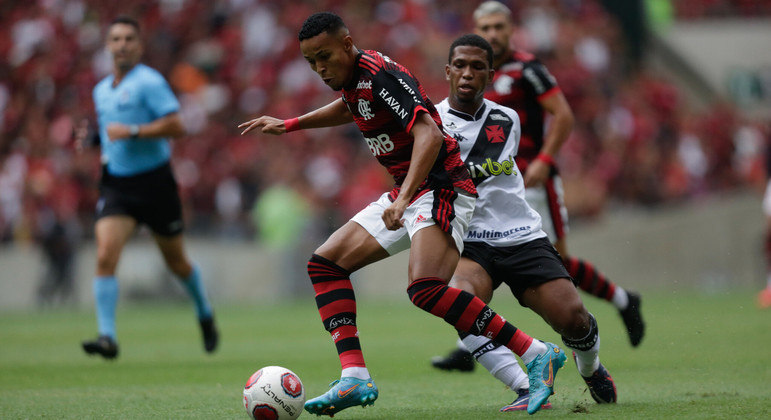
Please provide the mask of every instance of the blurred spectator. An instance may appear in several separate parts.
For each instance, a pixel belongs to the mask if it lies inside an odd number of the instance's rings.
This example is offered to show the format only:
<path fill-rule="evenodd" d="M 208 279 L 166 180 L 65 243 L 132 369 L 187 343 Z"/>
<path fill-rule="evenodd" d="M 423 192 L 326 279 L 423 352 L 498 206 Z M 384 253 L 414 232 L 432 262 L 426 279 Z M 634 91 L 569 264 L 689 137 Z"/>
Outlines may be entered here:
<path fill-rule="evenodd" d="M 321 239 L 313 237 L 312 232 L 310 204 L 307 199 L 300 191 L 307 191 L 307 187 L 303 185 L 299 174 L 288 174 L 289 182 L 278 182 L 272 185 L 260 195 L 252 213 L 254 222 L 257 227 L 259 241 L 275 256 L 272 260 L 278 263 L 283 281 L 281 293 L 287 297 L 294 297 L 307 295 L 313 290 L 308 287 L 305 267 L 309 253 L 314 249 L 307 245 Z"/>
<path fill-rule="evenodd" d="M 7 30 L 0 35 L 0 240 L 30 240 L 41 236 L 40 227 L 25 213 L 38 202 L 47 202 L 63 188 L 71 192 L 72 218 L 83 226 L 91 226 L 99 164 L 74 152 L 70 139 L 73 122 L 94 114 L 91 87 L 110 71 L 110 59 L 102 46 L 107 23 L 120 12 L 139 18 L 146 46 L 143 60 L 165 75 L 181 100 L 181 115 L 190 135 L 174 143 L 175 167 L 190 233 L 216 233 L 237 240 L 251 238 L 255 229 L 251 213 L 260 195 L 282 179 L 276 175 L 277 164 L 291 168 L 299 179 L 284 186 L 312 196 L 313 215 L 322 227 L 339 225 L 390 184 L 388 175 L 370 158 L 360 135 L 349 127 L 294 133 L 279 142 L 240 137 L 234 124 L 269 108 L 278 116 L 299 115 L 334 99 L 300 55 L 296 33 L 307 14 L 328 8 L 344 16 L 363 48 L 383 51 L 413 70 L 436 102 L 446 96 L 444 72 L 446 46 L 469 24 L 476 3 L 463 0 L 395 0 L 372 2 L 325 0 L 283 2 L 260 0 L 201 1 L 197 0 L 127 0 L 119 3 L 90 0 L 63 0 L 38 2 L 6 2 L 0 21 Z M 507 3 L 526 25 L 514 35 L 514 45 L 538 54 L 557 78 L 576 115 L 575 127 L 559 158 L 570 195 L 565 199 L 573 218 L 600 216 L 607 203 L 655 205 L 740 186 L 759 176 L 758 142 L 769 135 L 767 127 L 738 118 L 734 109 L 721 103 L 702 113 L 689 110 L 676 86 L 657 75 L 644 72 L 627 73 L 620 25 L 594 0 L 545 0 Z M 663 16 L 685 19 L 720 16 L 771 16 L 771 0 L 650 0 Z"/>
<path fill-rule="evenodd" d="M 81 232 L 76 218 L 68 217 L 49 208 L 45 208 L 39 214 L 38 227 L 44 259 L 45 270 L 41 278 L 37 293 L 38 304 L 42 306 L 49 306 L 57 304 L 72 304 L 77 303 L 74 277 L 76 260 L 76 251 Z"/>

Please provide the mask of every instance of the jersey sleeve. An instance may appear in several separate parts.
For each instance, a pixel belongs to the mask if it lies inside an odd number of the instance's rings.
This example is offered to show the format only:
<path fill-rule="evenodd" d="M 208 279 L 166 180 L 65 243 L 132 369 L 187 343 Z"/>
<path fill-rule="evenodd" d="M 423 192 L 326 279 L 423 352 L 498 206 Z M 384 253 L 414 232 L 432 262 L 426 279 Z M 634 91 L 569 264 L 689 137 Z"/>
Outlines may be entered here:
<path fill-rule="evenodd" d="M 542 99 L 552 94 L 559 92 L 559 87 L 555 79 L 543 64 L 538 61 L 527 62 L 522 71 L 523 78 L 530 85 L 538 99 Z"/>
<path fill-rule="evenodd" d="M 145 103 L 152 113 L 155 119 L 160 118 L 172 113 L 179 111 L 180 105 L 177 99 L 166 80 L 159 74 L 151 74 L 146 80 L 143 86 L 143 98 Z"/>
<path fill-rule="evenodd" d="M 380 70 L 373 78 L 373 96 L 374 100 L 382 105 L 391 112 L 394 118 L 406 132 L 410 132 L 419 112 L 423 111 L 428 113 L 428 106 L 421 96 L 417 81 L 409 75 L 403 72 L 384 70 Z"/>

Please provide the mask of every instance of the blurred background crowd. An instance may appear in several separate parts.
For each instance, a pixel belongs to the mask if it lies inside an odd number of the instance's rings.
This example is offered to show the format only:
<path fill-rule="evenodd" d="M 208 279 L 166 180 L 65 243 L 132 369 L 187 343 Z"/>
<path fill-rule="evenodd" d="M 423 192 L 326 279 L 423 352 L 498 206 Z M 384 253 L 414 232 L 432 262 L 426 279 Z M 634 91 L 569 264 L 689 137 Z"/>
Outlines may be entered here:
<path fill-rule="evenodd" d="M 157 1 L 35 0 L 1 2 L 0 58 L 0 241 L 21 243 L 40 239 L 51 253 L 66 252 L 73 238 L 90 237 L 100 169 L 98 148 L 77 153 L 72 141 L 73 127 L 85 118 L 94 122 L 92 87 L 111 71 L 111 61 L 104 49 L 104 29 L 118 13 L 139 18 L 145 45 L 144 62 L 164 74 L 178 96 L 188 135 L 174 142 L 173 166 L 181 189 L 188 232 L 237 240 L 256 240 L 279 247 L 310 235 L 322 237 L 390 187 L 391 179 L 373 159 L 355 126 L 303 131 L 280 137 L 240 136 L 236 124 L 263 113 L 287 119 L 332 101 L 336 97 L 311 70 L 300 55 L 296 33 L 306 16 L 318 10 L 332 10 L 343 16 L 359 48 L 380 50 L 414 71 L 435 103 L 444 99 L 448 89 L 444 77 L 447 49 L 453 38 L 472 29 L 471 15 L 478 2 L 463 0 L 398 0 L 375 2 L 344 0 L 278 1 L 240 0 L 163 0 Z M 598 217 L 615 206 L 657 206 L 753 185 L 764 178 L 764 150 L 769 134 L 768 120 L 747 117 L 730 100 L 694 105 L 671 78 L 644 65 L 645 34 L 631 35 L 606 3 L 598 0 L 522 0 L 507 2 L 521 24 L 512 41 L 516 47 L 537 54 L 556 77 L 576 116 L 576 126 L 558 157 L 572 220 Z M 652 0 L 644 3 L 648 22 L 662 27 L 672 21 L 771 15 L 771 0 Z M 771 91 L 771 68 L 762 88 Z"/>

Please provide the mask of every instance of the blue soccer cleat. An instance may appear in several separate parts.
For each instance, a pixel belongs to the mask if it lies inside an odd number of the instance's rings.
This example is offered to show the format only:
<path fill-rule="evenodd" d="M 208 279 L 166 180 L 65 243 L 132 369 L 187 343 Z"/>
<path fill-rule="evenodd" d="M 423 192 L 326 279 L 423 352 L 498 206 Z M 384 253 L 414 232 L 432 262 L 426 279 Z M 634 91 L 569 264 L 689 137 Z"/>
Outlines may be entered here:
<path fill-rule="evenodd" d="M 523 389 L 516 390 L 518 396 L 513 402 L 501 408 L 499 412 L 519 411 L 523 411 L 527 409 L 530 398 L 529 389 Z M 552 403 L 547 402 L 541 406 L 541 409 L 552 409 Z"/>
<path fill-rule="evenodd" d="M 533 414 L 539 410 L 553 393 L 554 379 L 558 370 L 563 367 L 567 357 L 559 347 L 551 343 L 546 342 L 547 352 L 539 355 L 527 365 L 529 380 L 529 386 L 530 399 L 528 403 L 527 410 L 528 414 Z"/>
<path fill-rule="evenodd" d="M 330 384 L 330 389 L 325 394 L 307 401 L 304 406 L 305 410 L 312 414 L 321 415 L 328 415 L 332 417 L 338 412 L 349 407 L 360 405 L 364 407 L 368 405 L 372 405 L 378 396 L 378 390 L 371 378 L 366 380 L 350 377 L 344 377 L 339 380 L 336 380 Z"/>

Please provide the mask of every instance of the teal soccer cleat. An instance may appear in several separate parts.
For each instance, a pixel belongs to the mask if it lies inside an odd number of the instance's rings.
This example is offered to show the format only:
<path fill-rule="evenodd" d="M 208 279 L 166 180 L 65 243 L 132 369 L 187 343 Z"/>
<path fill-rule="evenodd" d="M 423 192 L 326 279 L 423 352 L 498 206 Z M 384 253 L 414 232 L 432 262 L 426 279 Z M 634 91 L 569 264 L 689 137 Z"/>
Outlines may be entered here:
<path fill-rule="evenodd" d="M 329 391 L 322 395 L 306 402 L 304 406 L 305 410 L 312 414 L 321 415 L 328 415 L 332 417 L 338 412 L 349 407 L 360 405 L 364 407 L 368 405 L 372 405 L 378 396 L 378 390 L 371 378 L 366 380 L 350 377 L 344 377 L 331 383 Z"/>
<path fill-rule="evenodd" d="M 563 367 L 567 358 L 563 351 L 556 345 L 546 342 L 545 344 L 548 348 L 547 352 L 538 356 L 530 363 L 527 366 L 529 381 L 530 398 L 527 409 L 528 414 L 534 414 L 546 404 L 548 399 L 553 393 L 554 379 L 558 370 Z"/>

